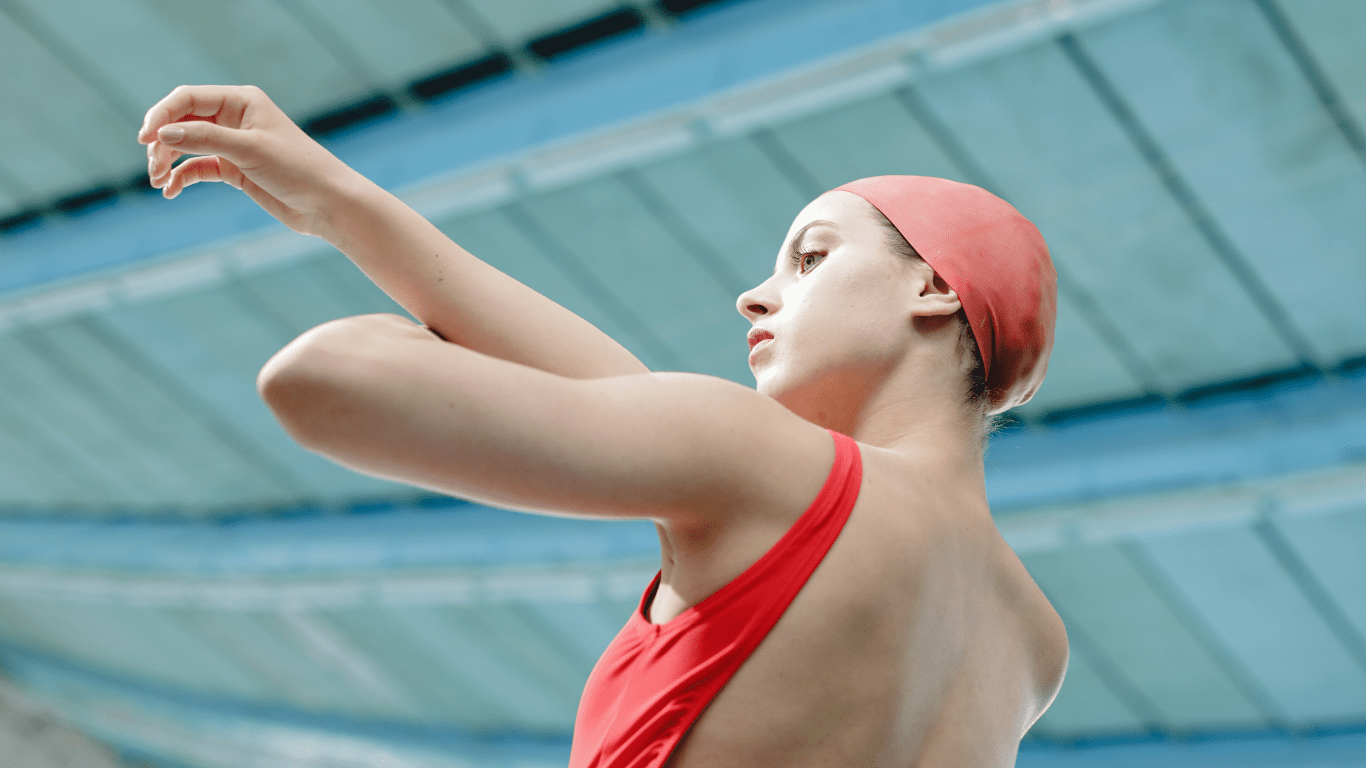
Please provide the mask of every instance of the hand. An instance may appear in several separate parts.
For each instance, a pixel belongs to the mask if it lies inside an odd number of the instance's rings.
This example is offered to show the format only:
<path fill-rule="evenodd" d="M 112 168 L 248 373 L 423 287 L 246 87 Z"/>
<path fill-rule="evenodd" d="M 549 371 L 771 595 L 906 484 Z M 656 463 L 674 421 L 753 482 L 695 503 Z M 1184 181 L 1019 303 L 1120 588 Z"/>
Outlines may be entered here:
<path fill-rule="evenodd" d="M 203 181 L 223 181 L 243 191 L 268 212 L 295 231 L 327 238 L 339 195 L 365 180 L 302 131 L 260 89 L 253 86 L 179 86 L 149 110 L 138 133 L 138 142 L 147 145 L 150 181 L 168 199 L 176 197 L 186 186 Z M 183 155 L 196 155 L 177 166 L 172 164 Z"/>

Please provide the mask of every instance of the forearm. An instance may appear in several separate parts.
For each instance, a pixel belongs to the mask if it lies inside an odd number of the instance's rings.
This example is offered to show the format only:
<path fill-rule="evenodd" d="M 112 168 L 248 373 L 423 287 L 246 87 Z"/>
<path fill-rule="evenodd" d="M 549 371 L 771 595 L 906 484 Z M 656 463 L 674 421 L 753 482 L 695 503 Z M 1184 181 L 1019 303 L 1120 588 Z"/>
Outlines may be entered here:
<path fill-rule="evenodd" d="M 409 207 L 344 164 L 300 130 L 260 89 L 249 86 L 180 86 L 149 110 L 137 139 L 148 147 L 150 179 L 168 199 L 176 197 L 187 185 L 205 181 L 223 181 L 236 186 L 283 223 L 297 231 L 323 237 L 352 259 L 375 283 L 441 337 L 480 353 L 567 377 L 590 379 L 645 372 L 646 368 L 623 347 L 579 317 L 467 253 Z M 174 161 L 182 155 L 194 156 L 177 166 Z"/>
<path fill-rule="evenodd" d="M 377 285 L 441 337 L 484 354 L 573 378 L 596 378 L 644 372 L 648 369 L 621 345 L 577 315 L 471 255 L 392 194 L 358 177 L 341 192 L 329 215 L 325 237 L 363 270 Z"/>

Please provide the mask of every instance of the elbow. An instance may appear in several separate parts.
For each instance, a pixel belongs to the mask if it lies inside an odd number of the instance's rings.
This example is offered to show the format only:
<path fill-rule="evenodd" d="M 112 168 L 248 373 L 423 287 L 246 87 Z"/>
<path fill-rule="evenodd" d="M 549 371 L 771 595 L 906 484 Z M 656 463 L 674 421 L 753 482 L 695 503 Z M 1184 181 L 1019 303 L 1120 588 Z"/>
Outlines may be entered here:
<path fill-rule="evenodd" d="M 304 334 L 287 345 L 268 360 L 259 373 L 256 382 L 258 394 L 285 431 L 297 442 L 307 448 L 313 449 L 311 438 L 314 434 L 318 408 L 324 400 L 327 378 L 326 351 L 317 336 L 323 325 Z"/>
<path fill-rule="evenodd" d="M 346 318 L 328 322 L 304 333 L 271 357 L 258 373 L 257 392 L 282 427 L 294 440 L 310 450 L 318 450 L 328 412 L 336 409 L 337 397 L 344 388 L 347 371 L 355 367 L 354 358 L 363 351 L 363 339 L 358 332 L 358 318 Z"/>
<path fill-rule="evenodd" d="M 433 339 L 415 323 L 394 315 L 367 315 L 330 321 L 308 331 L 277 352 L 262 368 L 257 378 L 258 393 L 282 427 L 294 440 L 309 450 L 326 453 L 326 445 L 353 408 L 354 395 L 366 385 L 366 373 L 377 367 L 375 358 L 401 334 Z"/>

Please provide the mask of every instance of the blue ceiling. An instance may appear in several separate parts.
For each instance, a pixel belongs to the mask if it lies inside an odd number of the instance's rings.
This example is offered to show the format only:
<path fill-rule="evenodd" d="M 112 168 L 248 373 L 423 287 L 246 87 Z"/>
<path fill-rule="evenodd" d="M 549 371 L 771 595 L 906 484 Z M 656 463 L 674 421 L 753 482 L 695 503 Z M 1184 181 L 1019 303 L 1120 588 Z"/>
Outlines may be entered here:
<path fill-rule="evenodd" d="M 8 83 L 0 91 L 34 108 L 0 119 L 0 285 L 0 654 L 10 678 L 83 730 L 140 758 L 182 766 L 309 765 L 562 765 L 579 688 L 597 654 L 631 610 L 659 562 L 650 526 L 539 518 L 466 505 L 348 472 L 294 446 L 257 399 L 253 382 L 261 363 L 304 329 L 343 315 L 401 310 L 334 250 L 283 231 L 232 190 L 204 185 L 169 203 L 121 182 L 143 163 L 131 136 L 140 108 L 181 79 L 258 80 L 300 120 L 364 102 L 376 115 L 325 138 L 336 153 L 406 199 L 472 252 L 606 329 L 653 367 L 707 372 L 750 384 L 734 295 L 764 277 L 790 218 L 815 194 L 861 175 L 912 172 L 967 180 L 995 190 L 1041 226 L 1060 271 L 1059 335 L 1044 389 L 991 444 L 987 484 L 1001 530 L 1067 621 L 1073 656 L 1062 694 L 1025 742 L 1019 765 L 1276 765 L 1318 765 L 1360 754 L 1366 704 L 1366 288 L 1365 6 L 1351 0 L 1084 0 L 1014 3 L 749 0 L 673 15 L 668 3 L 418 0 L 386 5 L 259 0 L 233 7 L 127 0 L 60 14 L 56 3 L 0 2 L 0 68 L 45 86 L 43 100 Z M 632 20 L 623 33 L 565 55 L 541 56 L 545 40 L 604 19 Z M 489 59 L 504 63 L 462 89 L 420 99 L 414 86 Z M 134 40 L 168 40 L 155 67 L 139 45 L 109 46 L 111 27 Z M 89 189 L 115 189 L 80 206 L 60 204 Z M 84 145 L 62 137 L 77 122 L 93 132 Z"/>

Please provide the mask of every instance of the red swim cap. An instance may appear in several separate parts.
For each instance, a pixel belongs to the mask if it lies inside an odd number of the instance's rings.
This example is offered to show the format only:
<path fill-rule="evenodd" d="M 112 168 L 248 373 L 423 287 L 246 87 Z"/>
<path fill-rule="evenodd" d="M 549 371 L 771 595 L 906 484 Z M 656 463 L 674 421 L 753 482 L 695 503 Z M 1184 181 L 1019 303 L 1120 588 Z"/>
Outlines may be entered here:
<path fill-rule="evenodd" d="M 992 414 L 1027 402 L 1037 390 L 1044 377 L 1053 341 L 1056 312 L 1056 274 L 1043 238 L 1036 227 L 1006 202 L 979 187 L 939 178 L 912 176 L 876 176 L 852 182 L 835 189 L 857 194 L 878 209 L 946 283 L 957 292 L 984 361 Z"/>

